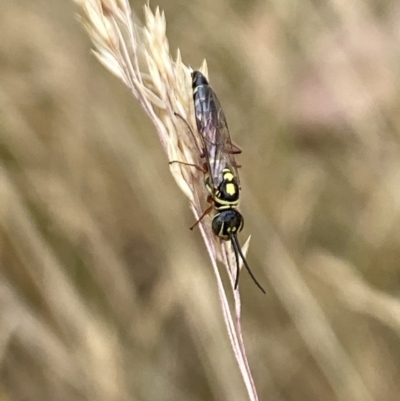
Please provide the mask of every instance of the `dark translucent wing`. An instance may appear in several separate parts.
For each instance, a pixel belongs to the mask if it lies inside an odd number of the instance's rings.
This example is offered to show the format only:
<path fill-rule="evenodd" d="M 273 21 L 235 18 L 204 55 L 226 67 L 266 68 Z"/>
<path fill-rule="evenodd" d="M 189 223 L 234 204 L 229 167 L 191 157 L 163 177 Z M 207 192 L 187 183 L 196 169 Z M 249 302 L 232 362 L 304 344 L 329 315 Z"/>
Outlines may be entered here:
<path fill-rule="evenodd" d="M 206 143 L 208 143 L 211 148 L 215 147 L 215 166 L 212 172 L 213 177 L 221 176 L 222 170 L 227 167 L 230 169 L 237 179 L 238 184 L 240 184 L 238 171 L 237 170 L 237 165 L 234 154 L 237 153 L 237 147 L 232 144 L 226 119 L 221 105 L 214 91 L 209 87 L 210 91 L 211 107 L 210 106 L 213 121 L 212 124 L 215 128 L 214 138 L 212 136 L 210 142 L 207 136 L 206 139 Z"/>
<path fill-rule="evenodd" d="M 202 83 L 194 88 L 194 94 L 195 112 L 197 127 L 199 132 L 202 136 L 209 170 L 212 181 L 215 188 L 219 185 L 223 177 L 222 170 L 228 167 L 236 177 L 239 184 L 239 178 L 237 170 L 237 165 L 235 161 L 234 154 L 240 153 L 240 149 L 232 144 L 225 116 L 220 103 L 215 93 L 209 85 L 205 78 L 201 75 Z M 196 72 L 193 74 L 200 74 L 202 73 Z"/>

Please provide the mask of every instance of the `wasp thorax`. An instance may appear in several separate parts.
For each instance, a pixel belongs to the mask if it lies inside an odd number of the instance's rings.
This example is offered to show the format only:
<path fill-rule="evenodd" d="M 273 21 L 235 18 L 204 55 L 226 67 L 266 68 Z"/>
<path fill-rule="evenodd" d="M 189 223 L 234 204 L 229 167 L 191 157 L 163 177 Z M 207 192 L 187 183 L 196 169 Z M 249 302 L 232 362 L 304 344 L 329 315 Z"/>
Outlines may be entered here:
<path fill-rule="evenodd" d="M 215 203 L 215 207 L 218 211 L 222 208 L 233 207 L 237 206 L 239 201 L 240 189 L 236 178 L 229 169 L 224 169 L 222 175 L 222 179 L 218 186 L 216 187 L 213 186 L 211 176 L 207 173 L 205 177 L 204 183 L 207 190 L 212 197 Z"/>
<path fill-rule="evenodd" d="M 229 240 L 231 235 L 235 235 L 243 229 L 244 221 L 242 215 L 235 209 L 227 209 L 219 212 L 215 215 L 212 221 L 212 227 L 213 233 L 222 239 Z"/>
<path fill-rule="evenodd" d="M 223 169 L 223 179 L 220 184 L 218 188 L 218 194 L 217 198 L 223 201 L 222 204 L 233 203 L 237 203 L 239 199 L 239 186 L 236 178 L 233 174 L 230 169 Z"/>

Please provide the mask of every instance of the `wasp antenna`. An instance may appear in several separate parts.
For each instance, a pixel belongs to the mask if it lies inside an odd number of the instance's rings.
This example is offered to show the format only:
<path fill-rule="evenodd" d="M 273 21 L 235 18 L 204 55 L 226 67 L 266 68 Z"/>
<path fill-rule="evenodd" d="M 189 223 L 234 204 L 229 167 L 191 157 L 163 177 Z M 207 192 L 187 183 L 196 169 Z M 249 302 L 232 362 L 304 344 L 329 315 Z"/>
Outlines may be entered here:
<path fill-rule="evenodd" d="M 239 243 L 236 235 L 234 234 L 230 234 L 229 236 L 233 246 L 236 260 L 237 264 L 237 275 L 235 284 L 235 288 L 236 290 L 238 284 L 239 274 L 240 268 L 239 270 L 238 254 L 240 255 L 246 268 L 254 282 L 261 291 L 265 294 L 267 293 L 264 289 L 253 274 L 244 256 Z"/>
<path fill-rule="evenodd" d="M 239 280 L 240 270 L 239 263 L 239 259 L 237 247 L 237 244 L 233 238 L 231 238 L 231 241 L 233 245 L 235 257 L 237 270 L 236 272 L 236 276 L 234 288 L 236 290 L 238 286 Z M 235 238 L 236 240 L 236 237 Z"/>

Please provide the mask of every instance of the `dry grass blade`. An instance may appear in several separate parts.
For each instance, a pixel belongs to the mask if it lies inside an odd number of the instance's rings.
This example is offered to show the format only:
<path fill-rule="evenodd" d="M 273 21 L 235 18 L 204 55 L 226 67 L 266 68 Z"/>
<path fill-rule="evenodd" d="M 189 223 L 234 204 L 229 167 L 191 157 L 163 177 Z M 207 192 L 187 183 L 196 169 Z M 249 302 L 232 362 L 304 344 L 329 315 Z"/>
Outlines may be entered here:
<path fill-rule="evenodd" d="M 124 82 L 139 101 L 155 126 L 161 143 L 170 160 L 177 160 L 190 164 L 201 165 L 200 155 L 188 128 L 174 113 L 178 113 L 185 118 L 191 128 L 195 132 L 191 86 L 190 69 L 183 64 L 179 51 L 175 61 L 171 57 L 166 32 L 166 22 L 164 14 L 157 8 L 155 14 L 145 5 L 145 25 L 143 29 L 132 22 L 132 15 L 128 1 L 75 0 L 83 8 L 84 16 L 82 21 L 95 46 L 94 53 L 100 62 L 111 72 Z M 224 317 L 233 349 L 243 377 L 250 399 L 258 400 L 257 394 L 248 364 L 241 332 L 240 319 L 240 300 L 238 291 L 235 291 L 235 303 L 236 319 L 233 319 L 217 265 L 217 260 L 224 262 L 233 288 L 234 280 L 231 266 L 232 251 L 220 243 L 212 233 L 208 224 L 200 224 L 200 229 L 212 262 L 217 281 Z M 205 191 L 203 181 L 203 174 L 195 169 L 179 164 L 172 164 L 171 172 L 178 185 L 189 199 L 196 218 L 200 216 L 204 208 Z M 207 76 L 207 68 L 204 62 L 201 70 Z"/>
<path fill-rule="evenodd" d="M 391 328 L 395 332 L 400 336 L 400 303 L 399 299 L 372 287 L 357 271 L 350 263 L 340 259 L 326 252 L 320 250 L 316 250 L 309 256 L 307 266 L 312 274 L 318 277 L 334 290 L 337 295 L 337 299 L 349 308 L 361 314 L 369 316 Z"/>

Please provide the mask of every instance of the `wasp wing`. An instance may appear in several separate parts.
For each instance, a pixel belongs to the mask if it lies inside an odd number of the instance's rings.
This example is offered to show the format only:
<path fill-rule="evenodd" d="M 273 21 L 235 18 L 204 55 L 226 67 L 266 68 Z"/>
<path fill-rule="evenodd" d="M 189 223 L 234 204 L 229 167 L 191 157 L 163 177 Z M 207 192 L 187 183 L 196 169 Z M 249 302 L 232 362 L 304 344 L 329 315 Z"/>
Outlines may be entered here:
<path fill-rule="evenodd" d="M 194 94 L 195 114 L 197 127 L 202 139 L 210 175 L 214 188 L 217 188 L 223 178 L 222 172 L 224 168 L 229 168 L 235 176 L 239 185 L 239 177 L 237 169 L 237 164 L 235 160 L 234 154 L 240 153 L 240 149 L 232 143 L 226 119 L 221 105 L 216 95 L 204 77 L 202 76 L 201 85 L 194 87 Z M 202 73 L 196 72 L 192 74 L 200 74 Z"/>

